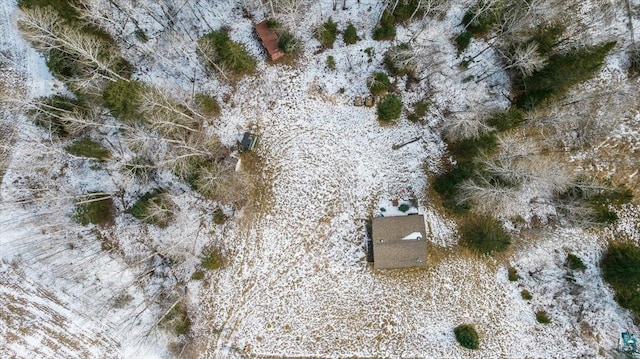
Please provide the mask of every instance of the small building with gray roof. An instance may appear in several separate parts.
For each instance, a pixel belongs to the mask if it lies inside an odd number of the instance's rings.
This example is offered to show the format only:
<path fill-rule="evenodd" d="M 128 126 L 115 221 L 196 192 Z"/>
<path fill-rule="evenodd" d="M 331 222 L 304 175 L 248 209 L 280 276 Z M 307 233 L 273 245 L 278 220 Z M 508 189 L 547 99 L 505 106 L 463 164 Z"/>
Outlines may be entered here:
<path fill-rule="evenodd" d="M 423 215 L 409 215 L 407 216 L 375 217 L 372 221 L 372 242 L 374 269 L 385 269 L 411 267 L 423 267 L 426 265 L 427 243 L 426 238 L 426 229 Z"/>

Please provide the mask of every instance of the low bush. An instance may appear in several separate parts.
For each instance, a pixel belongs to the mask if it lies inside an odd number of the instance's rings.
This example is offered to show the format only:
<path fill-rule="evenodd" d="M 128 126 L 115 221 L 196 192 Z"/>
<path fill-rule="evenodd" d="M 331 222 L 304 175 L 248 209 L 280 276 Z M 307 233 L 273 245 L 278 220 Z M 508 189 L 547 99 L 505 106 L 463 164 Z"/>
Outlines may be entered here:
<path fill-rule="evenodd" d="M 316 33 L 317 37 L 321 44 L 325 48 L 332 48 L 337 36 L 337 24 L 333 21 L 331 17 L 317 29 Z"/>
<path fill-rule="evenodd" d="M 473 215 L 467 218 L 460 227 L 461 242 L 466 246 L 482 254 L 491 254 L 497 252 L 502 252 L 507 249 L 511 242 L 510 235 L 504 229 L 501 223 L 489 216 Z"/>
<path fill-rule="evenodd" d="M 220 224 L 224 224 L 227 220 L 228 219 L 227 215 L 225 215 L 222 209 L 223 208 L 217 207 L 213 212 L 213 219 L 214 223 L 220 225 Z"/>
<path fill-rule="evenodd" d="M 335 59 L 333 56 L 329 55 L 328 57 L 327 55 L 326 63 L 327 67 L 331 70 L 335 70 L 336 68 L 336 64 Z"/>
<path fill-rule="evenodd" d="M 172 218 L 175 205 L 174 204 L 165 193 L 155 191 L 144 194 L 138 201 L 136 201 L 129 211 L 130 214 L 136 218 L 146 223 L 156 225 L 162 228 L 166 227 Z"/>
<path fill-rule="evenodd" d="M 119 80 L 119 81 L 107 83 L 103 91 L 103 98 L 105 106 L 110 110 L 112 115 L 120 120 L 129 121 L 140 121 L 143 119 L 139 109 L 139 103 L 141 95 L 144 90 L 144 86 L 141 82 L 134 80 Z"/>
<path fill-rule="evenodd" d="M 221 29 L 207 34 L 200 38 L 198 42 L 200 50 L 203 53 L 206 63 L 212 62 L 219 66 L 230 70 L 237 75 L 246 75 L 254 72 L 256 65 L 256 59 L 249 53 L 244 44 L 232 41 L 225 29 Z"/>
<path fill-rule="evenodd" d="M 291 34 L 287 32 L 283 32 L 285 33 L 280 34 L 279 38 L 278 47 L 286 54 L 294 54 L 298 52 L 299 48 L 297 39 Z"/>
<path fill-rule="evenodd" d="M 359 39 L 357 35 L 357 31 L 355 26 L 351 23 L 349 23 L 343 34 L 343 38 L 344 42 L 348 45 L 355 44 Z"/>
<path fill-rule="evenodd" d="M 602 257 L 600 264 L 602 271 L 603 278 L 612 289 L 615 295 L 615 299 L 619 305 L 633 312 L 636 321 L 640 320 L 640 247 L 630 242 L 611 242 Z"/>
<path fill-rule="evenodd" d="M 466 31 L 468 31 L 477 37 L 484 35 L 492 29 L 494 25 L 498 23 L 503 13 L 506 9 L 506 2 L 497 2 L 489 0 L 483 0 L 478 2 L 471 8 L 467 11 L 463 17 L 463 23 L 466 27 Z"/>
<path fill-rule="evenodd" d="M 520 277 L 515 267 L 508 267 L 508 277 L 509 281 L 514 282 L 519 280 L 520 278 Z"/>
<path fill-rule="evenodd" d="M 396 34 L 395 18 L 393 14 L 385 10 L 381 16 L 379 25 L 375 28 L 374 28 L 372 36 L 374 40 L 379 41 L 388 40 L 392 40 L 395 38 Z"/>
<path fill-rule="evenodd" d="M 369 89 L 374 96 L 379 96 L 389 91 L 391 84 L 388 77 L 385 73 L 381 72 L 375 72 L 368 78 L 367 85 Z"/>
<path fill-rule="evenodd" d="M 215 97 L 201 93 L 197 93 L 194 98 L 196 104 L 198 108 L 204 115 L 214 117 L 219 115 L 221 110 L 218 102 Z"/>
<path fill-rule="evenodd" d="M 472 35 L 472 33 L 468 31 L 463 31 L 463 32 L 457 35 L 454 39 L 454 41 L 458 54 L 462 53 L 463 51 L 467 49 L 471 41 Z"/>
<path fill-rule="evenodd" d="M 191 327 L 191 321 L 188 315 L 186 304 L 179 302 L 166 314 L 164 318 L 160 321 L 159 326 L 164 329 L 172 332 L 176 335 L 185 335 L 190 331 Z"/>
<path fill-rule="evenodd" d="M 572 270 L 584 270 L 587 268 L 583 261 L 577 256 L 571 253 L 569 253 L 568 255 L 567 253 L 566 263 L 568 267 Z"/>
<path fill-rule="evenodd" d="M 378 119 L 382 121 L 387 122 L 395 120 L 400 117 L 402 110 L 403 105 L 401 100 L 398 96 L 394 94 L 386 95 L 382 100 L 378 102 L 377 107 L 377 111 Z"/>
<path fill-rule="evenodd" d="M 540 310 L 536 312 L 536 319 L 539 323 L 544 324 L 549 324 L 551 321 L 546 311 L 542 310 Z"/>
<path fill-rule="evenodd" d="M 521 292 L 521 296 L 523 299 L 528 301 L 532 299 L 533 297 L 529 291 L 527 290 L 522 290 Z"/>
<path fill-rule="evenodd" d="M 221 268 L 223 264 L 223 260 L 222 256 L 220 252 L 214 248 L 208 248 L 203 251 L 201 261 L 201 265 L 204 269 L 211 270 L 215 270 Z"/>
<path fill-rule="evenodd" d="M 46 130 L 50 133 L 57 136 L 62 137 L 69 136 L 69 128 L 71 124 L 64 120 L 64 114 L 70 112 L 76 113 L 82 116 L 88 114 L 88 107 L 82 99 L 78 98 L 74 98 L 58 95 L 54 95 L 39 100 L 36 105 L 37 109 L 31 112 L 34 119 L 34 124 Z"/>
<path fill-rule="evenodd" d="M 113 224 L 115 214 L 115 210 L 111 196 L 100 194 L 95 194 L 93 195 L 85 196 L 84 198 L 76 203 L 75 218 L 78 222 L 84 225 L 94 224 L 103 227 Z"/>
<path fill-rule="evenodd" d="M 479 348 L 479 338 L 478 334 L 473 325 L 467 325 L 460 325 L 454 328 L 454 332 L 456 339 L 460 345 L 465 348 L 474 350 Z"/>
<path fill-rule="evenodd" d="M 383 59 L 385 66 L 391 75 L 398 76 L 413 75 L 416 68 L 415 55 L 413 50 L 410 45 L 406 43 L 403 43 L 389 48 L 385 53 Z"/>
<path fill-rule="evenodd" d="M 196 271 L 192 274 L 191 279 L 194 280 L 200 280 L 204 279 L 204 272 L 202 271 Z"/>
<path fill-rule="evenodd" d="M 521 93 L 516 100 L 518 107 L 525 109 L 531 109 L 546 100 L 554 96 L 562 96 L 573 86 L 589 79 L 599 70 L 603 63 L 605 57 L 616 44 L 616 42 L 608 42 L 593 46 L 577 48 L 563 54 L 557 54 L 550 56 L 548 63 L 543 69 L 535 72 L 530 76 L 522 79 L 518 89 Z"/>
<path fill-rule="evenodd" d="M 93 158 L 102 161 L 109 159 L 111 155 L 110 151 L 104 147 L 99 143 L 87 138 L 83 138 L 75 141 L 71 144 L 65 147 L 65 150 L 72 155 L 82 157 Z"/>
<path fill-rule="evenodd" d="M 428 103 L 424 101 L 419 101 L 413 104 L 413 112 L 407 116 L 408 120 L 412 122 L 417 122 L 424 117 L 427 113 L 430 107 Z"/>
<path fill-rule="evenodd" d="M 524 111 L 516 107 L 512 107 L 507 110 L 496 114 L 495 114 L 488 119 L 486 123 L 494 128 L 498 131 L 506 131 L 510 129 L 514 128 L 520 125 L 525 120 L 524 115 L 525 115 Z"/>

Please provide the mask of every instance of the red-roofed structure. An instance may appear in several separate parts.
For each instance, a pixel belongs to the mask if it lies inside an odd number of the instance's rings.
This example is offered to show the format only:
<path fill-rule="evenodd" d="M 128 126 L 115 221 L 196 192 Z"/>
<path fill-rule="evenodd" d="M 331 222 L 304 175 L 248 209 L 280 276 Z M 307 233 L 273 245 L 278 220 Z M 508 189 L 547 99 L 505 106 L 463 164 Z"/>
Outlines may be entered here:
<path fill-rule="evenodd" d="M 267 25 L 267 19 L 261 22 L 254 25 L 256 31 L 268 53 L 271 60 L 274 61 L 285 55 L 284 53 L 278 46 L 278 37 L 276 33 Z"/>

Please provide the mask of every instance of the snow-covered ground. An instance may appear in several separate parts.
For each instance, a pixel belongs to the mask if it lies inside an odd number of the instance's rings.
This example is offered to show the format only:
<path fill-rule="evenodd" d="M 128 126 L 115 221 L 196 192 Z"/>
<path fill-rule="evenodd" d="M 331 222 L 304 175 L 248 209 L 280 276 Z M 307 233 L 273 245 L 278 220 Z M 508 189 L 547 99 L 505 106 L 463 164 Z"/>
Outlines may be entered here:
<path fill-rule="evenodd" d="M 375 109 L 352 106 L 353 96 L 367 94 L 365 80 L 373 71 L 382 69 L 381 58 L 391 43 L 371 41 L 370 33 L 382 9 L 378 1 L 364 0 L 334 12 L 330 1 L 315 2 L 299 13 L 281 17 L 306 47 L 294 67 L 259 62 L 257 73 L 232 86 L 205 72 L 195 54 L 195 40 L 205 32 L 228 24 L 233 38 L 242 41 L 260 60 L 264 54 L 252 33 L 251 24 L 234 1 L 185 1 L 168 28 L 167 9 L 151 0 L 113 8 L 106 2 L 92 1 L 102 25 L 125 44 L 123 55 L 138 67 L 137 78 L 151 85 L 168 88 L 178 97 L 196 90 L 222 98 L 222 115 L 209 129 L 230 146 L 238 133 L 252 126 L 260 137 L 256 155 L 262 159 L 260 169 L 265 198 L 254 198 L 234 219 L 219 227 L 206 218 L 215 204 L 200 199 L 179 183 L 169 187 L 179 209 L 174 222 L 165 229 L 140 224 L 124 213 L 109 230 L 84 228 L 70 220 L 74 196 L 91 191 L 122 193 L 121 211 L 146 189 L 126 179 L 114 162 L 97 169 L 90 162 L 66 157 L 59 144 L 52 144 L 22 116 L 15 117 L 18 135 L 0 191 L 0 303 L 7 308 L 0 316 L 0 357 L 168 357 L 170 336 L 154 328 L 160 309 L 148 298 L 169 282 L 189 277 L 201 248 L 211 244 L 223 251 L 225 267 L 207 274 L 204 281 L 192 281 L 186 286 L 193 325 L 188 353 L 207 358 L 255 356 L 317 357 L 522 358 L 610 357 L 620 330 L 635 328 L 628 312 L 619 308 L 600 276 L 598 262 L 608 236 L 571 229 L 550 229 L 540 234 L 522 233 L 515 238 L 512 252 L 497 258 L 478 257 L 456 246 L 455 223 L 439 214 L 424 195 L 419 198 L 432 236 L 427 269 L 373 271 L 364 258 L 365 220 L 408 185 L 417 194 L 425 193 L 429 182 L 423 167 L 436 173 L 445 150 L 436 129 L 446 115 L 473 118 L 507 106 L 508 80 L 503 71 L 478 84 L 464 79 L 495 67 L 498 55 L 487 50 L 468 71 L 462 71 L 451 40 L 470 1 L 453 1 L 444 17 L 398 29 L 400 42 L 415 37 L 414 47 L 425 59 L 418 68 L 429 79 L 406 90 L 402 79 L 398 84 L 406 104 L 427 98 L 432 108 L 423 124 L 414 124 L 402 117 L 397 123 L 383 126 L 376 120 Z M 2 47 L 14 56 L 3 70 L 30 97 L 46 95 L 60 86 L 47 72 L 43 60 L 18 36 L 14 2 L 0 4 L 0 29 L 4 35 Z M 311 31 L 330 16 L 343 28 L 352 20 L 362 41 L 348 47 L 339 38 L 333 48 L 319 53 Z M 461 349 L 452 333 L 455 325 L 474 323 L 482 339 L 479 351 Z M 157 253 L 182 260 L 170 270 L 145 273 L 147 261 L 164 261 Z M 584 272 L 570 273 L 564 262 L 567 252 L 580 256 L 588 267 Z M 638 231 L 632 214 L 622 218 L 620 230 Z M 270 9 L 246 2 L 257 21 Z M 517 269 L 522 279 L 514 283 L 507 280 L 507 263 Z M 534 315 L 537 310 L 546 310 L 552 321 L 547 325 L 539 324 Z M 132 36 L 138 25 L 150 39 L 143 44 Z M 104 251 L 104 238 L 118 243 L 119 251 Z M 422 140 L 393 151 L 392 146 L 420 136 Z M 336 58 L 336 71 L 325 69 L 328 54 Z M 473 40 L 469 54 L 484 48 L 483 41 Z M 529 302 L 520 297 L 522 288 L 534 295 Z M 615 18 L 615 28 L 622 31 L 625 18 Z M 370 63 L 364 49 L 375 50 Z M 126 294 L 127 303 L 115 303 Z"/>

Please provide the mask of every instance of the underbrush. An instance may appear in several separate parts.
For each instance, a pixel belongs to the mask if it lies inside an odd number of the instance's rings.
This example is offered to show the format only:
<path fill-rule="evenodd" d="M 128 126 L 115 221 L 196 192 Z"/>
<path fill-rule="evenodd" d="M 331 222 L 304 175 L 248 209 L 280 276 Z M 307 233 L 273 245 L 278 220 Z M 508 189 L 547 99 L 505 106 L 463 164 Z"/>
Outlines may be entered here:
<path fill-rule="evenodd" d="M 102 194 L 95 194 L 86 196 L 80 201 L 76 202 L 75 219 L 83 225 L 93 224 L 104 227 L 112 225 L 115 217 L 115 209 L 112 198 L 110 196 Z"/>
<path fill-rule="evenodd" d="M 473 325 L 466 324 L 464 325 L 460 325 L 454 328 L 454 332 L 456 339 L 460 345 L 465 348 L 474 350 L 479 348 L 479 338 L 478 334 Z"/>
<path fill-rule="evenodd" d="M 36 103 L 35 109 L 31 111 L 35 125 L 44 129 L 51 134 L 60 137 L 65 137 L 71 134 L 77 127 L 75 123 L 71 122 L 71 118 L 68 114 L 73 114 L 81 118 L 88 116 L 89 111 L 87 103 L 81 98 L 73 98 L 60 95 L 53 95 L 53 96 L 42 98 Z"/>
<path fill-rule="evenodd" d="M 482 254 L 491 254 L 505 251 L 511 243 L 511 237 L 504 229 L 500 222 L 489 216 L 472 215 L 465 219 L 460 227 L 461 243 L 470 248 Z"/>
<path fill-rule="evenodd" d="M 159 324 L 160 327 L 166 330 L 170 331 L 177 336 L 186 334 L 190 331 L 191 327 L 191 321 L 188 315 L 187 308 L 185 304 L 181 302 L 176 303 L 162 319 Z"/>
<path fill-rule="evenodd" d="M 157 191 L 146 193 L 130 208 L 129 213 L 136 218 L 146 223 L 156 225 L 162 228 L 166 227 L 173 217 L 173 213 L 175 206 L 166 193 Z"/>
<path fill-rule="evenodd" d="M 217 69 L 226 68 L 230 70 L 235 74 L 240 76 L 250 74 L 255 71 L 257 61 L 248 51 L 243 43 L 239 43 L 234 41 L 229 37 L 227 29 L 222 29 L 206 34 L 198 40 L 198 47 L 200 52 L 203 56 L 203 61 L 210 66 Z"/>
<path fill-rule="evenodd" d="M 622 307 L 630 310 L 634 315 L 634 319 L 636 323 L 640 321 L 640 248 L 636 245 L 630 242 L 611 242 L 602 257 L 600 264 L 602 271 L 603 278 L 613 290 L 616 302 Z"/>
<path fill-rule="evenodd" d="M 218 269 L 222 267 L 224 263 L 222 255 L 218 250 L 212 247 L 210 247 L 203 250 L 201 261 L 201 265 L 203 269 L 210 270 L 214 270 Z"/>
<path fill-rule="evenodd" d="M 102 161 L 109 159 L 111 155 L 110 151 L 104 147 L 99 143 L 87 138 L 83 138 L 75 141 L 71 144 L 65 147 L 65 150 L 72 155 L 82 157 L 93 158 Z"/>

